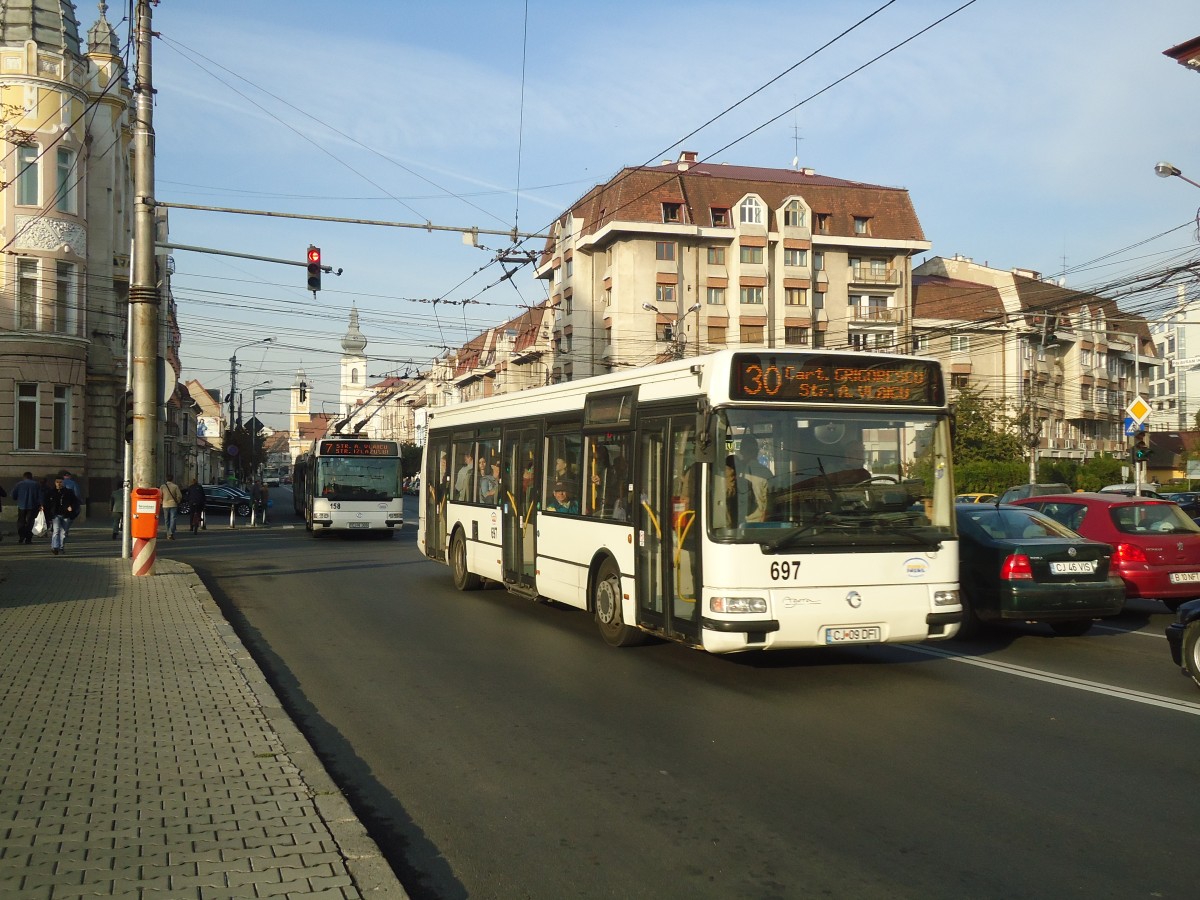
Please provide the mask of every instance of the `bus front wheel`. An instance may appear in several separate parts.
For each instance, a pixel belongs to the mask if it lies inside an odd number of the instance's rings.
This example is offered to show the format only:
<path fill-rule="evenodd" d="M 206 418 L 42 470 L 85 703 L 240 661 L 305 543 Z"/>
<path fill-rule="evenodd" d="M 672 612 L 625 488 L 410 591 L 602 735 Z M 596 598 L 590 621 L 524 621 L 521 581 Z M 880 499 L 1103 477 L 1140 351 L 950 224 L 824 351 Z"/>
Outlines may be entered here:
<path fill-rule="evenodd" d="M 593 606 L 599 630 L 605 642 L 614 647 L 626 647 L 641 643 L 645 636 L 637 629 L 624 624 L 622 612 L 622 595 L 619 571 L 612 560 L 608 559 L 601 564 L 593 586 Z"/>
<path fill-rule="evenodd" d="M 468 570 L 467 557 L 464 534 L 459 530 L 455 535 L 451 545 L 450 553 L 454 584 L 459 591 L 470 591 L 477 590 L 481 584 L 481 578 Z"/>

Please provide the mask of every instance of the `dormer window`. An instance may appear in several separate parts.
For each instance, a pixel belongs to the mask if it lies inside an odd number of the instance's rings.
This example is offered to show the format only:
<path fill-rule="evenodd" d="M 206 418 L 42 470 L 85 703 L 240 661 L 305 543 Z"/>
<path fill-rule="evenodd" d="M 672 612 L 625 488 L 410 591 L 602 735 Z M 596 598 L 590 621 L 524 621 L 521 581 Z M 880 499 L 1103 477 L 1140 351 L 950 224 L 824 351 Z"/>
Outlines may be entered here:
<path fill-rule="evenodd" d="M 712 225 L 715 227 L 728 227 L 730 223 L 730 212 L 728 208 L 711 208 L 710 210 Z"/>
<path fill-rule="evenodd" d="M 668 203 L 664 202 L 662 205 L 662 219 L 663 223 L 679 223 L 681 220 L 681 203 Z"/>
<path fill-rule="evenodd" d="M 828 213 L 814 213 L 816 230 L 821 233 L 830 233 L 832 222 L 832 214 Z"/>
<path fill-rule="evenodd" d="M 806 223 L 806 217 L 805 210 L 799 200 L 791 200 L 784 208 L 784 225 L 787 227 L 804 227 Z"/>
<path fill-rule="evenodd" d="M 854 216 L 854 231 L 855 235 L 862 236 L 870 235 L 870 217 L 860 216 Z"/>
<path fill-rule="evenodd" d="M 741 224 L 758 225 L 763 224 L 762 204 L 756 199 L 752 197 L 745 199 L 740 206 L 740 220 Z"/>

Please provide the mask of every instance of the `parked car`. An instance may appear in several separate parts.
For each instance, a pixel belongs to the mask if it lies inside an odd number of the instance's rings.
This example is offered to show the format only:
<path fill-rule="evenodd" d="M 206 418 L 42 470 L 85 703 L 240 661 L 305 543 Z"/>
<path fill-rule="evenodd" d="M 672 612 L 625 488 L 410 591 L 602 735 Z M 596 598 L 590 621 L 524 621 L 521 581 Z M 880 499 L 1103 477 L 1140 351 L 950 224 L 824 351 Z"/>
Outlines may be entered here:
<path fill-rule="evenodd" d="M 1175 663 L 1200 687 L 1200 599 L 1182 604 L 1178 609 L 1176 621 L 1167 627 L 1166 634 L 1172 657 Z"/>
<path fill-rule="evenodd" d="M 1188 491 L 1182 492 L 1174 492 L 1162 493 L 1162 497 L 1182 505 L 1186 503 L 1200 503 L 1200 492 Z"/>
<path fill-rule="evenodd" d="M 1153 499 L 1170 499 L 1159 493 L 1154 489 L 1157 485 L 1148 485 L 1144 484 L 1140 486 L 1140 490 L 1135 484 L 1129 483 L 1125 484 L 1116 484 L 1105 486 L 1100 489 L 1102 493 L 1116 493 L 1131 496 L 1139 495 Z"/>
<path fill-rule="evenodd" d="M 1096 492 L 1040 496 L 1016 502 L 1038 510 L 1083 536 L 1111 544 L 1114 548 L 1113 569 L 1124 580 L 1127 597 L 1158 599 L 1174 612 L 1184 601 L 1200 597 L 1200 527 L 1176 504 L 1169 501 L 1134 497 L 1111 493 Z"/>
<path fill-rule="evenodd" d="M 1000 503 L 1011 503 L 1021 499 L 1046 494 L 1070 493 L 1071 489 L 1069 485 L 1062 483 L 1047 483 L 1045 484 L 1024 484 L 1015 486 L 1005 491 L 1000 498 Z"/>
<path fill-rule="evenodd" d="M 977 493 L 969 493 L 959 494 L 956 498 L 957 503 L 988 503 L 996 500 L 998 495 L 994 493 L 979 492 Z"/>
<path fill-rule="evenodd" d="M 237 516 L 249 517 L 254 506 L 250 495 L 239 489 L 224 485 L 202 485 L 205 495 L 205 514 L 228 513 L 232 507 Z M 191 514 L 191 504 L 186 499 L 179 505 L 178 514 L 185 517 Z"/>
<path fill-rule="evenodd" d="M 960 594 L 964 607 L 964 620 L 958 636 L 971 637 L 982 626 L 1015 621 L 1045 623 L 1058 635 L 1075 636 L 1085 633 L 1096 618 L 1118 615 L 1124 605 L 1125 591 L 1122 579 L 1111 571 L 1112 545 L 1084 538 L 1052 519 L 1024 506 L 966 503 L 956 505 L 960 560 Z"/>

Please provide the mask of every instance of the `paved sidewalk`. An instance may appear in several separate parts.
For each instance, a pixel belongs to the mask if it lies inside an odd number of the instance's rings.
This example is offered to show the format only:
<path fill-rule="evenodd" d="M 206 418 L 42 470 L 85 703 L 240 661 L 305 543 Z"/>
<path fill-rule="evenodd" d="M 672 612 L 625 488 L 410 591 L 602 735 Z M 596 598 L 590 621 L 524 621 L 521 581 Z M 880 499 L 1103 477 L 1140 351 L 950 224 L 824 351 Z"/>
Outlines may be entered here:
<path fill-rule="evenodd" d="M 45 537 L 28 546 L 18 545 L 10 528 L 0 546 L 0 898 L 255 898 L 260 897 L 403 898 L 407 896 L 379 852 L 192 569 L 159 556 L 154 576 L 135 578 L 104 524 L 72 531 L 63 556 L 51 556 Z"/>

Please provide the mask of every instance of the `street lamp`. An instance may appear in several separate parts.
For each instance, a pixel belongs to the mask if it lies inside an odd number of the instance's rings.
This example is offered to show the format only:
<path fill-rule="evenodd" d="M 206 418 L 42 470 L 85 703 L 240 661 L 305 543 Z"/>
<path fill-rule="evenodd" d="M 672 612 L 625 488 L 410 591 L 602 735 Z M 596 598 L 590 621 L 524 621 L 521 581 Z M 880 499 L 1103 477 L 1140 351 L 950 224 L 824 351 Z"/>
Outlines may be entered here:
<path fill-rule="evenodd" d="M 237 361 L 236 356 L 238 351 L 247 347 L 274 342 L 273 336 L 241 344 L 236 347 L 230 359 L 231 369 L 231 384 L 229 396 L 229 430 L 233 430 L 235 419 L 234 404 L 237 393 Z M 231 474 L 231 461 L 226 453 L 226 475 Z"/>
<path fill-rule="evenodd" d="M 260 426 L 257 420 L 256 405 L 257 397 L 261 395 L 265 395 L 271 392 L 270 389 L 258 390 L 272 383 L 271 380 L 266 380 L 257 385 L 252 388 L 252 420 L 254 423 L 254 430 L 251 435 L 252 458 L 251 462 L 253 467 L 252 475 L 256 475 L 260 467 L 259 462 L 258 443 L 258 439 L 260 431 Z"/>
<path fill-rule="evenodd" d="M 684 310 L 672 323 L 672 332 L 668 339 L 672 344 L 672 357 L 676 359 L 684 359 L 686 348 L 686 341 L 683 335 L 683 322 L 690 313 L 700 310 L 701 305 L 697 303 Z M 662 313 L 655 305 L 648 303 L 642 303 L 642 308 L 660 315 Z"/>
<path fill-rule="evenodd" d="M 1159 177 L 1168 178 L 1174 176 L 1196 187 L 1200 188 L 1200 183 L 1197 182 L 1183 175 L 1180 169 L 1168 162 L 1161 161 L 1155 165 L 1154 170 Z"/>

